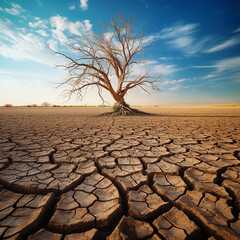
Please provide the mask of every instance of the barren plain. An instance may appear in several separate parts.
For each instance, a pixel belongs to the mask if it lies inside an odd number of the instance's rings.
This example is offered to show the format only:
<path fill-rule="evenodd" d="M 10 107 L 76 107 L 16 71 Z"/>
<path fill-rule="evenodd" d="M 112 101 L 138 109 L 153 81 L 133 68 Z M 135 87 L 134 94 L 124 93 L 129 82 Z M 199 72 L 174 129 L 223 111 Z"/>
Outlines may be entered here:
<path fill-rule="evenodd" d="M 95 239 L 155 239 L 179 240 L 184 239 L 240 239 L 240 107 L 164 108 L 140 108 L 155 115 L 148 116 L 132 116 L 120 117 L 98 116 L 102 113 L 110 111 L 111 108 L 0 108 L 0 239 L 56 240 Z"/>

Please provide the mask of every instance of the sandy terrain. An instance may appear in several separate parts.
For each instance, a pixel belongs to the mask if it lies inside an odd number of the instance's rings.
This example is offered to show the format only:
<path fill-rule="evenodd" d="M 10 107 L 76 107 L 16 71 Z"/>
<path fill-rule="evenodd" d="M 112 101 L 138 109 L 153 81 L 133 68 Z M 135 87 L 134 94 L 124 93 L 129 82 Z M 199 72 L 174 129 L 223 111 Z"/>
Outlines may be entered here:
<path fill-rule="evenodd" d="M 107 239 L 111 240 L 122 239 L 212 239 L 240 239 L 240 107 L 160 108 L 142 108 L 140 109 L 156 114 L 151 116 L 105 117 L 98 115 L 111 109 L 90 107 L 88 108 L 0 108 L 0 239 L 38 239 L 66 240 L 81 239 Z"/>

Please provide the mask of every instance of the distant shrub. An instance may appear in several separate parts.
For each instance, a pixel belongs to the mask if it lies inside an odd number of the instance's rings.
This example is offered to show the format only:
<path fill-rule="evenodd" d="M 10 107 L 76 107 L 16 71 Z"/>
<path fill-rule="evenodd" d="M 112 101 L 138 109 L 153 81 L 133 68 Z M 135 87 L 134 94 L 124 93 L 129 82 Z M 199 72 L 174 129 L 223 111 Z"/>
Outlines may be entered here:
<path fill-rule="evenodd" d="M 38 105 L 36 104 L 32 104 L 31 107 L 38 107 Z"/>
<path fill-rule="evenodd" d="M 11 104 L 6 104 L 2 107 L 13 107 L 13 105 Z"/>
<path fill-rule="evenodd" d="M 114 107 L 112 107 L 115 112 L 119 111 L 121 107 L 118 103 L 115 102 L 113 106 Z"/>
<path fill-rule="evenodd" d="M 97 106 L 91 105 L 85 105 L 87 104 L 83 105 L 61 105 L 63 106 L 59 105 L 54 105 L 56 104 L 52 105 L 52 107 L 70 107 L 68 108 L 76 107 L 80 108 L 85 107 L 95 107 Z M 97 107 L 108 107 L 105 105 L 100 105 Z"/>
<path fill-rule="evenodd" d="M 136 108 L 137 107 L 143 107 L 140 105 L 133 105 L 131 106 Z"/>
<path fill-rule="evenodd" d="M 42 106 L 45 107 L 50 107 L 52 105 L 50 103 L 46 102 L 42 103 Z"/>

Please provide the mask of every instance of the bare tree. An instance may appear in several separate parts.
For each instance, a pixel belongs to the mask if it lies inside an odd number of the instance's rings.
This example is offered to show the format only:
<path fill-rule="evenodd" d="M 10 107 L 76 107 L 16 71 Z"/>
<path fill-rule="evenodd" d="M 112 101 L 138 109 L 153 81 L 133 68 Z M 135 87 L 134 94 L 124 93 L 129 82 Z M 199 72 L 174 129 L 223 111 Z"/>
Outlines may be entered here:
<path fill-rule="evenodd" d="M 151 76 L 147 67 L 147 61 L 142 60 L 142 52 L 152 44 L 141 34 L 134 30 L 134 22 L 131 18 L 127 19 L 122 16 L 112 17 L 110 24 L 103 24 L 104 28 L 104 32 L 96 34 L 92 32 L 78 37 L 71 38 L 72 43 L 67 45 L 75 53 L 77 57 L 73 57 L 60 52 L 52 51 L 59 55 L 64 56 L 69 62 L 65 65 L 57 65 L 64 68 L 69 72 L 67 79 L 59 85 L 69 85 L 71 89 L 66 91 L 69 98 L 70 98 L 74 92 L 81 100 L 86 89 L 91 86 L 97 87 L 99 96 L 105 102 L 102 96 L 102 90 L 104 89 L 110 92 L 115 101 L 119 104 L 119 115 L 128 115 L 137 112 L 137 110 L 132 108 L 125 102 L 124 98 L 127 92 L 134 88 L 139 88 L 147 92 L 148 92 L 147 88 L 150 87 L 155 90 L 160 90 L 157 85 L 159 77 Z M 136 73 L 136 66 L 142 70 Z M 114 78 L 116 82 L 114 84 Z"/>

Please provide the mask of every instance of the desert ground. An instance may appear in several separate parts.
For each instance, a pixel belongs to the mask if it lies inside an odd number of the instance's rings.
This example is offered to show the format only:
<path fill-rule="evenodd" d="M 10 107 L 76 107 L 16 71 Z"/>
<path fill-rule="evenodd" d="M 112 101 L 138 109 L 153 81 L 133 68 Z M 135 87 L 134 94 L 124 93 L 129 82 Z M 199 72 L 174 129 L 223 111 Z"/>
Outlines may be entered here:
<path fill-rule="evenodd" d="M 155 115 L 141 116 L 128 116 L 116 117 L 99 115 L 112 109 L 107 107 L 37 108 L 0 108 L 0 239 L 60 240 L 93 239 L 150 239 L 154 240 L 161 239 L 179 240 L 184 239 L 240 239 L 240 107 L 203 107 L 149 107 L 140 109 Z"/>

